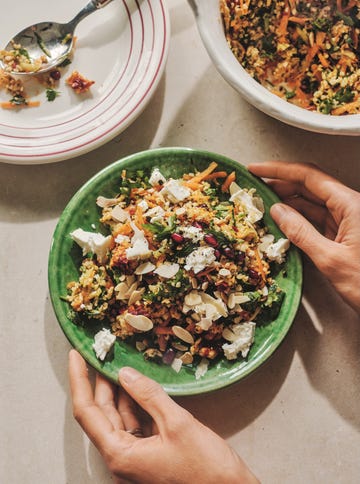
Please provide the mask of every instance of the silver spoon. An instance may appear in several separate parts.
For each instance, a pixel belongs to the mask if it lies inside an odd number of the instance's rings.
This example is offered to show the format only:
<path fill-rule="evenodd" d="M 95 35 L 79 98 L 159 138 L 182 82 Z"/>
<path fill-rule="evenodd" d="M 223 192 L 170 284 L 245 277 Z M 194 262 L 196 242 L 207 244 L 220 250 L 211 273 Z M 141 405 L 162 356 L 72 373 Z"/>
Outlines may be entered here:
<path fill-rule="evenodd" d="M 38 74 L 46 72 L 52 69 L 63 62 L 67 57 L 71 51 L 73 46 L 73 35 L 76 27 L 80 21 L 95 11 L 108 5 L 113 0 L 90 0 L 88 4 L 69 22 L 64 24 L 52 22 L 43 22 L 35 24 L 26 28 L 16 35 L 5 47 L 5 51 L 9 51 L 14 50 L 14 46 L 20 45 L 21 48 L 31 60 L 39 59 L 45 55 L 47 62 L 42 64 L 39 69 L 24 72 L 24 71 L 9 70 L 9 65 L 1 59 L 0 62 L 2 68 L 11 74 L 21 75 Z"/>

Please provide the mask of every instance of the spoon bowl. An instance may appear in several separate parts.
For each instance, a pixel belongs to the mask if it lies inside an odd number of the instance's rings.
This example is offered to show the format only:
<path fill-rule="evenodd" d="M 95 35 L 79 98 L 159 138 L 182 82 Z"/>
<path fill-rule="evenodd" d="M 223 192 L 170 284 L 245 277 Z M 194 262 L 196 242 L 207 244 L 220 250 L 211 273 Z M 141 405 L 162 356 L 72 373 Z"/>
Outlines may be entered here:
<path fill-rule="evenodd" d="M 19 52 L 26 57 L 29 62 L 24 70 L 18 70 L 16 60 L 14 62 L 14 66 L 0 58 L 1 67 L 7 72 L 11 74 L 22 75 L 31 75 L 44 73 L 50 71 L 63 62 L 69 55 L 73 47 L 74 31 L 79 22 L 90 14 L 109 4 L 113 0 L 90 0 L 88 4 L 68 23 L 42 22 L 29 26 L 17 34 L 9 41 L 4 50 L 9 53 L 13 51 Z M 36 62 L 41 59 L 40 63 Z"/>

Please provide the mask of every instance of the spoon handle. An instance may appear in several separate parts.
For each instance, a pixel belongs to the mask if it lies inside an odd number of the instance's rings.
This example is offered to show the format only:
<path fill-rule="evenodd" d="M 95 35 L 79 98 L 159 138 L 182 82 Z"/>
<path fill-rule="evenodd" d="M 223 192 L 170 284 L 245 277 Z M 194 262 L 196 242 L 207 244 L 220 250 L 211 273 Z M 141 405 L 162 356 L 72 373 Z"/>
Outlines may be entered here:
<path fill-rule="evenodd" d="M 70 21 L 68 25 L 74 30 L 78 23 L 90 14 L 101 8 L 102 8 L 109 4 L 112 0 L 90 0 L 86 6 Z"/>

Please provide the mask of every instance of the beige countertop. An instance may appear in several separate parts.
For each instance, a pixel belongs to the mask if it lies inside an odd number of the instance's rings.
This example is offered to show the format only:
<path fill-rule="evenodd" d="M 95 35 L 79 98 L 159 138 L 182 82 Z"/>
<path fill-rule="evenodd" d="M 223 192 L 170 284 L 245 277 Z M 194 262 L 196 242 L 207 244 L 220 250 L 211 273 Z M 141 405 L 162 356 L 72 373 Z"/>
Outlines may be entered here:
<path fill-rule="evenodd" d="M 218 74 L 201 43 L 190 7 L 185 0 L 169 0 L 172 32 L 169 56 L 165 73 L 154 96 L 140 117 L 124 132 L 102 147 L 86 155 L 66 161 L 44 165 L 23 166 L 0 164 L 0 299 L 1 388 L 0 411 L 0 481 L 7 484 L 42 483 L 60 484 L 111 483 L 111 478 L 96 450 L 92 447 L 72 417 L 67 376 L 67 357 L 70 346 L 57 323 L 49 298 L 47 283 L 47 260 L 52 234 L 62 210 L 75 191 L 91 176 L 112 162 L 133 152 L 159 146 L 186 146 L 218 152 L 244 163 L 273 159 L 314 162 L 356 189 L 360 190 L 360 138 L 333 137 L 306 132 L 285 125 L 263 114 L 245 102 Z M 350 484 L 360 482 L 360 320 L 341 300 L 309 261 L 305 260 L 303 300 L 291 331 L 273 357 L 255 373 L 243 381 L 213 394 L 176 399 L 231 443 L 265 484 L 336 483 Z"/>

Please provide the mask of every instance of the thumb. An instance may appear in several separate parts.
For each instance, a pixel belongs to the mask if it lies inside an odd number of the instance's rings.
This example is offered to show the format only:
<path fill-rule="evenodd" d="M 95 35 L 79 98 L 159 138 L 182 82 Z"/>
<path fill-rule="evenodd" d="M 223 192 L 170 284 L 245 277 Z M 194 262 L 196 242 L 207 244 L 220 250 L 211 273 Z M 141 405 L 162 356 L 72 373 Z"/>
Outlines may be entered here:
<path fill-rule="evenodd" d="M 181 407 L 176 404 L 166 393 L 163 389 L 160 384 L 142 374 L 136 370 L 130 367 L 122 367 L 119 372 L 119 382 L 126 391 L 154 420 L 158 427 L 160 434 L 166 429 L 170 420 L 177 419 L 175 416 L 184 411 Z"/>
<path fill-rule="evenodd" d="M 319 233 L 309 221 L 293 208 L 285 204 L 277 203 L 271 207 L 270 214 L 275 222 L 290 241 L 310 257 L 310 258 L 321 271 L 326 265 L 326 261 L 329 257 L 329 252 L 334 250 L 334 243 Z"/>

